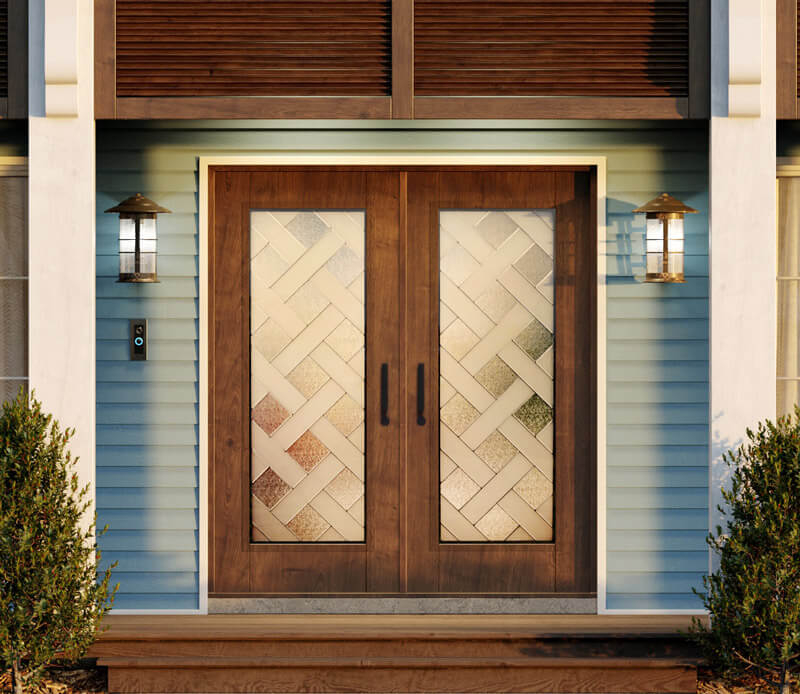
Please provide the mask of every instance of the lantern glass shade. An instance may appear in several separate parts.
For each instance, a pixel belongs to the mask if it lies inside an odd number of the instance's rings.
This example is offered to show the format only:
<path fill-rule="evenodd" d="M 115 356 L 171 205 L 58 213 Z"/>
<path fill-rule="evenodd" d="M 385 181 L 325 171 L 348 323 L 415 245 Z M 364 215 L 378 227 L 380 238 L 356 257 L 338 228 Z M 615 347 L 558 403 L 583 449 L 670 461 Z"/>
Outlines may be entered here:
<path fill-rule="evenodd" d="M 684 219 L 648 218 L 646 237 L 647 281 L 682 282 L 684 273 Z"/>
<path fill-rule="evenodd" d="M 684 214 L 698 212 L 671 196 L 664 194 L 633 211 L 646 213 L 646 233 L 645 242 L 646 264 L 646 281 L 667 283 L 684 282 Z"/>
<path fill-rule="evenodd" d="M 105 212 L 119 214 L 119 282 L 157 282 L 157 214 L 170 212 L 139 193 Z"/>
<path fill-rule="evenodd" d="M 126 214 L 122 213 L 120 217 L 119 245 L 120 249 L 120 281 L 137 282 L 152 282 L 157 281 L 157 244 L 156 221 L 155 215 Z"/>

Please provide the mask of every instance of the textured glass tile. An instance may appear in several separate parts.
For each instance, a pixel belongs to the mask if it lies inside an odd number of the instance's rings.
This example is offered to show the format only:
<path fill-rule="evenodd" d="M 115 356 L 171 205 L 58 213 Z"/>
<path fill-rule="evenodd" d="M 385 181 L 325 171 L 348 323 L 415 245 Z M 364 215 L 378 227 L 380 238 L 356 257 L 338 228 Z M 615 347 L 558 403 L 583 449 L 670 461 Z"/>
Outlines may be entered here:
<path fill-rule="evenodd" d="M 256 211 L 251 213 L 251 380 L 253 387 L 252 471 L 258 477 L 251 483 L 251 537 L 254 542 L 364 541 L 363 484 L 336 455 L 348 454 L 347 465 L 359 464 L 350 457 L 358 450 L 363 454 L 363 409 L 352 396 L 354 373 L 360 377 L 363 390 L 364 333 L 344 317 L 353 310 L 355 300 L 363 306 L 365 218 L 363 211 L 313 213 L 308 211 Z M 329 497 L 346 507 L 349 521 L 343 511 L 335 512 Z M 336 366 L 341 358 L 350 368 Z M 266 440 L 255 427 L 259 427 L 270 440 Z M 270 467 L 261 473 L 265 461 Z M 351 445 L 341 437 L 351 437 Z"/>
<path fill-rule="evenodd" d="M 471 405 L 462 395 L 456 393 L 441 410 L 441 419 L 454 433 L 458 435 L 462 434 L 479 415 L 478 410 Z"/>
<path fill-rule="evenodd" d="M 358 257 L 355 252 L 346 246 L 342 246 L 331 258 L 325 265 L 326 269 L 334 275 L 342 285 L 347 286 L 360 275 L 363 269 L 363 262 L 362 258 Z"/>
<path fill-rule="evenodd" d="M 521 498 L 533 508 L 537 508 L 545 501 L 553 495 L 553 484 L 545 475 L 535 468 L 534 468 L 514 486 L 514 489 Z"/>
<path fill-rule="evenodd" d="M 288 268 L 288 264 L 270 247 L 265 247 L 251 262 L 251 268 L 253 279 L 263 282 L 269 286 L 279 279 Z"/>
<path fill-rule="evenodd" d="M 551 272 L 553 265 L 553 259 L 542 249 L 538 245 L 534 245 L 513 265 L 531 284 L 535 286 Z"/>
<path fill-rule="evenodd" d="M 475 526 L 489 541 L 504 541 L 517 527 L 517 523 L 505 512 L 499 506 L 495 506 L 477 522 Z"/>
<path fill-rule="evenodd" d="M 306 324 L 310 324 L 330 303 L 329 299 L 320 291 L 310 283 L 308 283 L 301 287 L 287 300 L 286 305 L 293 310 L 296 315 Z"/>
<path fill-rule="evenodd" d="M 290 221 L 285 226 L 300 242 L 308 248 L 310 248 L 325 236 L 330 230 L 329 228 L 317 214 L 304 212 L 298 214 Z"/>
<path fill-rule="evenodd" d="M 258 328 L 252 340 L 252 344 L 266 359 L 270 361 L 276 356 L 288 345 L 291 340 L 289 336 L 274 320 L 268 320 Z"/>
<path fill-rule="evenodd" d="M 270 467 L 251 485 L 251 490 L 254 495 L 271 510 L 292 488 L 276 473 Z"/>
<path fill-rule="evenodd" d="M 354 473 L 346 467 L 330 482 L 326 488 L 326 492 L 341 506 L 345 509 L 349 509 L 363 494 L 364 486 L 362 481 L 358 479 Z"/>
<path fill-rule="evenodd" d="M 307 399 L 311 398 L 329 379 L 328 375 L 311 357 L 307 357 L 293 370 L 288 375 L 287 380 Z"/>
<path fill-rule="evenodd" d="M 256 406 L 252 412 L 252 420 L 264 431 L 271 436 L 289 416 L 289 411 L 269 393 Z"/>
<path fill-rule="evenodd" d="M 553 409 L 531 388 L 534 381 L 551 393 L 552 387 L 539 379 L 553 378 L 554 336 L 546 326 L 554 323 L 554 210 L 548 210 L 440 211 L 440 269 L 443 285 L 453 281 L 461 290 L 449 304 L 440 303 L 440 349 L 450 356 L 441 360 L 440 396 L 441 444 L 440 462 L 441 524 L 440 539 L 448 542 L 503 541 L 516 542 L 551 541 L 553 485 L 540 470 L 553 470 Z M 536 441 L 519 433 L 519 422 L 538 437 Z M 514 438 L 513 444 L 502 432 Z"/>
<path fill-rule="evenodd" d="M 329 452 L 328 448 L 315 436 L 310 431 L 306 431 L 303 435 L 294 442 L 287 450 L 290 456 L 307 472 L 312 470 Z"/>
<path fill-rule="evenodd" d="M 475 303 L 479 308 L 497 324 L 517 303 L 516 299 L 504 288 L 496 281 L 487 291 L 476 299 Z"/>
<path fill-rule="evenodd" d="M 364 335 L 348 321 L 344 320 L 324 341 L 346 362 L 350 359 L 364 346 Z"/>
<path fill-rule="evenodd" d="M 517 228 L 517 224 L 504 212 L 490 212 L 477 224 L 477 228 L 482 236 L 493 248 L 497 248 L 511 236 Z"/>
<path fill-rule="evenodd" d="M 523 404 L 521 408 L 514 413 L 515 417 L 532 432 L 535 434 L 539 433 L 553 418 L 553 412 L 551 407 L 541 398 L 535 393 L 530 399 Z"/>
<path fill-rule="evenodd" d="M 363 408 L 349 396 L 345 395 L 332 407 L 326 412 L 325 416 L 344 436 L 348 436 L 356 429 L 363 419 Z"/>
<path fill-rule="evenodd" d="M 460 320 L 454 320 L 441 335 L 440 340 L 441 346 L 457 360 L 463 358 L 479 341 L 478 337 Z"/>
<path fill-rule="evenodd" d="M 481 369 L 475 376 L 476 381 L 480 384 L 496 398 L 503 394 L 514 381 L 516 380 L 517 376 L 503 360 L 496 356 L 484 365 Z"/>
<path fill-rule="evenodd" d="M 444 257 L 441 262 L 441 270 L 449 279 L 457 285 L 459 285 L 477 269 L 480 267 L 472 255 L 461 245 L 457 246 Z"/>
<path fill-rule="evenodd" d="M 319 513 L 309 506 L 306 506 L 290 520 L 287 524 L 288 529 L 301 541 L 308 542 L 317 540 L 330 526 Z"/>
<path fill-rule="evenodd" d="M 509 440 L 498 431 L 494 431 L 475 450 L 476 455 L 488 465 L 495 473 L 500 471 L 514 456 L 518 451 Z"/>
<path fill-rule="evenodd" d="M 441 483 L 441 493 L 455 508 L 459 509 L 481 489 L 462 469 L 458 468 Z"/>
<path fill-rule="evenodd" d="M 536 360 L 553 345 L 553 334 L 543 325 L 538 320 L 534 319 L 514 340 L 517 345 L 531 356 L 532 360 Z"/>

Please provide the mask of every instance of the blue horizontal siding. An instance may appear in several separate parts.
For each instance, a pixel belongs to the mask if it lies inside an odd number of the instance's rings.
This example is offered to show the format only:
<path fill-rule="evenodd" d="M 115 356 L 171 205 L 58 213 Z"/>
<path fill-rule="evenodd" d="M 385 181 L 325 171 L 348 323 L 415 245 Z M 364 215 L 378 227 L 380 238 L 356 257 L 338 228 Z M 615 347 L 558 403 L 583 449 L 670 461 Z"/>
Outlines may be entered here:
<path fill-rule="evenodd" d="M 163 446 L 146 445 L 140 442 L 139 446 L 97 446 L 96 456 L 99 475 L 100 468 L 121 466 L 122 467 L 139 466 L 154 467 L 197 466 L 197 446 L 179 446 L 173 445 Z"/>
<path fill-rule="evenodd" d="M 99 521 L 113 527 L 100 543 L 121 560 L 131 554 L 117 608 L 196 608 L 197 542 L 198 348 L 198 156 L 289 151 L 473 152 L 524 151 L 545 155 L 603 155 L 608 161 L 607 235 L 600 243 L 607 260 L 608 546 L 608 608 L 659 609 L 697 607 L 690 589 L 702 570 L 696 562 L 706 552 L 708 435 L 708 212 L 707 128 L 682 124 L 630 123 L 623 129 L 612 124 L 525 123 L 511 130 L 476 122 L 460 122 L 451 130 L 418 124 L 401 131 L 395 123 L 353 123 L 343 129 L 279 122 L 262 131 L 245 122 L 224 125 L 99 126 L 97 138 L 97 448 Z M 701 212 L 686 219 L 686 284 L 656 285 L 642 283 L 644 221 L 631 210 L 666 190 Z M 159 285 L 117 284 L 117 219 L 101 212 L 137 190 L 173 211 L 159 218 Z M 150 361 L 142 365 L 127 361 L 128 318 L 149 320 Z M 177 566 L 159 553 L 175 553 Z"/>
<path fill-rule="evenodd" d="M 685 530 L 704 531 L 708 525 L 708 515 L 707 508 L 667 508 L 659 507 L 645 508 L 642 498 L 639 503 L 644 508 L 609 508 L 607 516 L 607 530 L 642 531 Z M 696 539 L 696 545 L 687 549 L 701 548 L 700 541 Z"/>
<path fill-rule="evenodd" d="M 706 531 L 688 530 L 663 530 L 659 531 L 647 530 L 610 530 L 608 534 L 608 543 L 607 548 L 609 552 L 633 551 L 644 552 L 662 552 L 667 553 L 684 551 L 703 546 L 707 535 Z"/>
<path fill-rule="evenodd" d="M 181 319 L 149 319 L 148 324 L 148 336 L 150 340 L 176 340 L 197 339 L 198 326 L 197 320 Z M 98 318 L 97 323 L 97 338 L 101 340 L 125 340 L 129 338 L 129 318 Z M 131 317 L 148 317 L 140 313 Z"/>
<path fill-rule="evenodd" d="M 607 501 L 609 512 L 624 509 L 638 509 L 643 508 L 652 510 L 665 509 L 669 510 L 684 509 L 707 509 L 707 487 L 654 487 L 642 488 L 620 487 L 609 487 Z"/>
<path fill-rule="evenodd" d="M 199 538 L 196 530 L 158 530 L 147 533 L 146 538 L 146 546 L 149 552 L 196 553 L 199 549 Z M 102 536 L 102 543 L 104 548 L 103 557 L 110 553 L 139 553 L 141 549 L 143 536 L 139 530 L 110 529 Z"/>
<path fill-rule="evenodd" d="M 97 472 L 96 484 L 98 488 L 133 487 L 152 488 L 183 488 L 194 489 L 197 485 L 197 469 L 188 466 L 176 467 L 148 467 L 144 466 L 128 467 L 117 466 L 119 467 L 105 467 Z"/>
<path fill-rule="evenodd" d="M 118 563 L 113 571 L 123 573 L 148 573 L 152 572 L 167 573 L 181 572 L 185 574 L 194 572 L 197 561 L 197 552 L 173 551 L 112 551 L 108 550 L 102 554 L 99 570 L 103 571 L 114 563 Z"/>
<path fill-rule="evenodd" d="M 683 591 L 676 594 L 660 593 L 638 594 L 621 593 L 607 595 L 607 609 L 634 610 L 640 609 L 655 610 L 693 610 L 702 611 L 703 607 L 700 599 Z"/>
<path fill-rule="evenodd" d="M 166 610 L 170 611 L 181 610 L 198 610 L 198 602 L 196 590 L 182 595 L 154 593 L 150 590 L 140 593 L 128 593 L 121 590 L 114 599 L 114 609 L 121 610 Z"/>
<path fill-rule="evenodd" d="M 147 538 L 151 535 L 151 531 L 170 530 L 196 530 L 198 526 L 196 509 L 155 509 L 147 508 L 131 509 L 127 508 L 123 509 L 106 506 L 107 494 L 105 490 L 97 490 L 99 528 L 105 525 L 118 530 L 140 530 L 141 549 L 148 548 Z M 100 550 L 104 549 L 104 536 L 99 542 Z"/>
<path fill-rule="evenodd" d="M 97 407 L 96 420 L 98 425 L 116 424 L 121 425 L 154 425 L 187 424 L 196 425 L 198 421 L 198 406 L 194 404 L 176 404 L 106 403 L 101 407 Z"/>
<path fill-rule="evenodd" d="M 704 404 L 676 403 L 642 403 L 637 405 L 623 404 L 610 404 L 607 409 L 607 420 L 610 425 L 631 425 L 646 424 L 685 425 L 697 426 L 701 424 L 707 424 L 708 418 L 708 409 Z"/>
<path fill-rule="evenodd" d="M 148 486 L 143 486 L 131 488 L 119 487 L 97 487 L 102 490 L 102 502 L 98 501 L 97 509 L 135 509 L 141 511 L 146 511 L 163 509 L 168 510 L 194 510 L 197 506 L 197 494 L 195 488 Z"/>
<path fill-rule="evenodd" d="M 616 467 L 608 471 L 607 476 L 609 486 L 619 489 L 623 489 L 628 487 L 635 488 L 689 487 L 702 488 L 706 486 L 708 477 L 707 467 L 661 467 L 650 466 L 648 467 Z"/>

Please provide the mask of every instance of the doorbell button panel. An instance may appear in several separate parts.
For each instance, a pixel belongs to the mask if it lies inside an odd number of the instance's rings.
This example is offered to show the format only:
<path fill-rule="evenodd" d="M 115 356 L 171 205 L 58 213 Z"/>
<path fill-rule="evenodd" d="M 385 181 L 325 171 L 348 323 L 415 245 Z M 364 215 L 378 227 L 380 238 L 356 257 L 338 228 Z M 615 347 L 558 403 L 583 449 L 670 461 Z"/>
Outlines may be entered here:
<path fill-rule="evenodd" d="M 136 361 L 143 361 L 147 360 L 147 321 L 144 319 L 132 319 L 130 322 L 130 359 Z"/>

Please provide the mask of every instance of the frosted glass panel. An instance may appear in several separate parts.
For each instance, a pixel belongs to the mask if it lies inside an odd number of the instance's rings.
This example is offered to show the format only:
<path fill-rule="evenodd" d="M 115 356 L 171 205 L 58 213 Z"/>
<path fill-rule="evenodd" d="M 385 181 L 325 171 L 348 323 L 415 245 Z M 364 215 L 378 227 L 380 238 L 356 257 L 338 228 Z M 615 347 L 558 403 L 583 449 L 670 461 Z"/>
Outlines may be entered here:
<path fill-rule="evenodd" d="M 796 380 L 779 380 L 777 383 L 777 415 L 780 416 L 793 413 L 795 404 L 800 403 L 800 381 Z"/>
<path fill-rule="evenodd" d="M 0 279 L 0 376 L 7 377 L 18 377 L 27 376 L 27 280 L 16 280 Z"/>
<path fill-rule="evenodd" d="M 800 377 L 800 340 L 798 336 L 800 328 L 800 278 L 800 178 L 781 178 L 778 183 L 779 189 L 778 231 L 777 328 L 777 394 L 776 411 L 778 415 L 792 413 L 795 404 L 800 403 L 800 382 L 791 379 Z"/>
<path fill-rule="evenodd" d="M 10 379 L 0 378 L 0 405 L 5 402 L 14 399 L 17 395 L 21 386 L 27 388 L 27 380 L 17 379 Z"/>
<path fill-rule="evenodd" d="M 251 212 L 251 540 L 257 542 L 364 542 L 364 275 L 365 212 L 255 211 Z"/>
<path fill-rule="evenodd" d="M 17 177 L 0 177 L 0 277 L 22 277 L 27 276 L 27 251 L 28 241 L 26 213 L 27 195 L 27 178 Z"/>
<path fill-rule="evenodd" d="M 440 494 L 441 540 L 450 542 L 545 541 L 553 540 L 554 292 L 554 209 L 493 211 L 440 210 Z"/>

